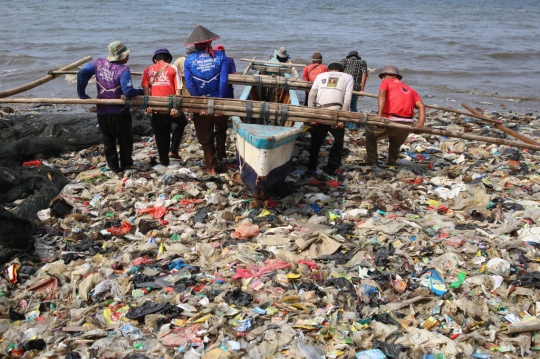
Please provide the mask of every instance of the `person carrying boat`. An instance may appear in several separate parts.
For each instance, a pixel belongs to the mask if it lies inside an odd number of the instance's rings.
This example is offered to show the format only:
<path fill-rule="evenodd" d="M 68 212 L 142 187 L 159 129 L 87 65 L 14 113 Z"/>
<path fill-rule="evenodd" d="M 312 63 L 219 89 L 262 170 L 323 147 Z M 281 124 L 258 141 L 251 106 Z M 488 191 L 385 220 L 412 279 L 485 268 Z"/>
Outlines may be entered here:
<path fill-rule="evenodd" d="M 122 95 L 129 98 L 143 94 L 143 90 L 133 88 L 130 69 L 126 64 L 129 59 L 130 50 L 121 41 L 114 41 L 108 45 L 109 57 L 96 59 L 79 71 L 77 75 L 77 92 L 80 99 L 90 99 L 86 92 L 86 88 L 91 77 L 96 75 L 97 93 L 97 99 L 120 99 Z M 132 166 L 133 138 L 132 117 L 129 109 L 121 105 L 108 106 L 102 105 L 97 105 L 97 116 L 99 127 L 103 137 L 104 151 L 110 171 L 120 172 Z M 120 161 L 116 146 L 117 140 L 120 150 Z"/>
<path fill-rule="evenodd" d="M 181 96 L 182 84 L 179 69 L 175 66 L 170 64 L 172 60 L 172 56 L 167 49 L 157 49 L 152 59 L 154 64 L 146 68 L 143 73 L 141 85 L 145 95 L 168 97 L 169 96 Z M 161 164 L 165 166 L 169 166 L 169 157 L 176 158 L 180 158 L 178 154 L 178 149 L 186 126 L 188 122 L 184 113 L 174 108 L 167 114 L 162 114 L 155 112 L 150 106 L 145 111 L 153 116 L 151 121 L 155 136 L 156 143 Z M 173 123 L 178 124 L 174 129 L 171 142 L 171 131 Z"/>
<path fill-rule="evenodd" d="M 354 81 L 352 76 L 343 72 L 344 69 L 342 64 L 338 62 L 334 62 L 328 65 L 328 72 L 317 75 L 309 93 L 308 102 L 308 106 L 336 110 L 349 111 L 351 103 L 352 93 L 354 85 Z M 329 131 L 335 138 L 328 157 L 328 162 L 323 171 L 332 176 L 341 165 L 344 142 L 344 126 L 342 121 L 335 126 L 320 124 L 311 121 L 312 128 L 310 153 L 308 166 L 308 170 L 312 171 L 316 170 L 318 163 L 318 156 L 320 148 L 326 137 Z"/>
<path fill-rule="evenodd" d="M 228 89 L 228 77 L 229 71 L 228 60 L 224 52 L 213 50 L 211 45 L 212 41 L 221 37 L 198 24 L 184 46 L 195 45 L 196 51 L 185 58 L 184 75 L 189 93 L 193 96 L 213 97 L 226 98 Z M 226 155 L 225 145 L 227 137 L 226 133 L 228 126 L 228 116 L 217 116 L 204 111 L 194 115 L 193 119 L 198 140 L 203 150 L 206 169 L 212 175 L 216 175 L 218 163 L 222 161 Z"/>
<path fill-rule="evenodd" d="M 229 69 L 229 75 L 232 74 L 236 74 L 236 66 L 233 58 L 227 55 L 226 54 L 227 57 Z M 234 100 L 234 89 L 232 84 L 229 84 L 228 87 L 227 98 L 233 98 Z M 219 44 L 215 47 L 216 51 L 221 51 L 225 54 L 225 49 L 224 45 L 220 44 Z"/>
<path fill-rule="evenodd" d="M 344 72 L 349 74 L 353 76 L 354 82 L 354 91 L 364 91 L 365 85 L 367 78 L 368 74 L 367 65 L 366 61 L 360 58 L 357 51 L 350 51 L 346 58 L 341 60 L 341 62 L 344 67 Z M 354 94 L 351 101 L 351 112 L 358 112 L 357 105 L 358 95 Z"/>
<path fill-rule="evenodd" d="M 182 80 L 182 95 L 184 96 L 188 96 L 190 95 L 185 82 L 184 71 L 184 65 L 186 57 L 187 56 L 196 51 L 195 47 L 194 45 L 190 45 L 186 47 L 186 56 L 182 56 L 175 61 L 173 65 L 177 67 L 179 70 L 181 74 Z"/>
<path fill-rule="evenodd" d="M 287 52 L 287 49 L 284 47 L 280 47 L 278 51 L 276 53 L 276 58 L 279 62 L 284 63 L 291 61 L 291 57 L 290 56 Z M 269 57 L 272 58 L 273 58 L 273 56 Z"/>
<path fill-rule="evenodd" d="M 305 67 L 302 74 L 303 81 L 313 82 L 318 74 L 329 71 L 328 70 L 327 66 L 321 64 L 323 59 L 321 53 L 315 52 L 312 56 L 312 64 Z M 305 104 L 307 107 L 309 93 L 307 90 L 305 93 Z"/>
<path fill-rule="evenodd" d="M 401 124 L 407 124 L 412 126 L 415 123 L 413 119 L 415 108 L 418 109 L 418 121 L 415 127 L 423 127 L 425 119 L 425 106 L 422 100 L 416 91 L 401 81 L 402 77 L 399 73 L 398 67 L 393 66 L 385 66 L 379 75 L 382 80 L 379 88 L 378 101 L 378 117 L 386 117 L 390 121 Z M 388 137 L 389 141 L 388 159 L 387 164 L 392 166 L 397 164 L 401 145 L 405 142 L 411 130 L 405 129 L 375 127 L 367 125 L 365 131 L 367 158 L 367 162 L 372 165 L 377 165 L 378 161 L 377 140 Z"/>

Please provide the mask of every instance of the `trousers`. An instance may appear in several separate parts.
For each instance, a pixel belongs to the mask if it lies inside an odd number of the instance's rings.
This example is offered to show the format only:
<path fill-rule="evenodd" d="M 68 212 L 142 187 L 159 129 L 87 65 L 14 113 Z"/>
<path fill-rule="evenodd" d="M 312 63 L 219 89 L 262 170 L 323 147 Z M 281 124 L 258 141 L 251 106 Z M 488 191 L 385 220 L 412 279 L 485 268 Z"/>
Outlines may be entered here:
<path fill-rule="evenodd" d="M 321 146 L 329 131 L 334 138 L 334 142 L 332 145 L 328 158 L 328 162 L 325 168 L 327 173 L 331 174 L 337 170 L 341 164 L 344 144 L 344 128 L 338 129 L 334 128 L 330 125 L 322 125 L 320 124 L 311 128 L 311 143 L 308 170 L 316 170 L 318 163 L 318 157 Z"/>
<path fill-rule="evenodd" d="M 378 163 L 378 156 L 377 141 L 384 138 L 389 138 L 389 143 L 388 157 L 387 164 L 390 165 L 395 165 L 399 157 L 400 148 L 406 140 L 411 131 L 406 129 L 405 129 L 374 127 L 367 124 L 365 129 L 366 147 L 368 162 L 369 163 L 374 165 Z M 404 124 L 402 121 L 400 124 Z"/>
<path fill-rule="evenodd" d="M 217 161 L 222 161 L 226 156 L 226 152 L 225 148 L 227 135 L 226 134 L 228 126 L 228 116 L 199 115 L 194 114 L 194 118 L 193 119 L 197 138 L 203 150 L 205 162 L 205 166 L 208 171 L 216 171 Z"/>
<path fill-rule="evenodd" d="M 131 112 L 126 111 L 116 114 L 98 114 L 97 116 L 99 127 L 103 137 L 105 155 L 110 171 L 116 171 L 127 168 L 133 165 L 132 153 L 133 151 L 133 133 Z M 120 156 L 117 151 L 117 141 L 119 146 Z"/>
<path fill-rule="evenodd" d="M 169 157 L 168 155 L 169 151 L 173 152 L 177 152 L 186 126 L 188 122 L 185 115 L 175 118 L 167 114 L 152 114 L 152 126 L 154 131 L 158 153 L 160 159 L 160 163 L 165 166 L 169 166 Z M 173 130 L 172 143 L 171 142 L 171 131 L 173 122 L 179 125 Z"/>

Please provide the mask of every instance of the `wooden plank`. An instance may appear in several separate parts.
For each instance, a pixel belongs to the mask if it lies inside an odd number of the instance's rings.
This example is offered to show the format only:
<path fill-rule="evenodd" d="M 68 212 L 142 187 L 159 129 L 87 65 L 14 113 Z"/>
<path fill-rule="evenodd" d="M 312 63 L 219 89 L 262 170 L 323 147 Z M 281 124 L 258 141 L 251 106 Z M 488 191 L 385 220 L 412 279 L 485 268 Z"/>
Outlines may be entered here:
<path fill-rule="evenodd" d="M 240 59 L 240 61 L 246 61 L 251 62 L 254 64 L 261 65 L 265 65 L 279 67 L 277 66 L 292 67 L 305 67 L 308 65 L 302 64 L 297 64 L 285 62 L 286 63 L 279 62 L 265 61 L 250 59 Z"/>
<path fill-rule="evenodd" d="M 52 80 L 57 76 L 53 74 L 49 74 L 42 78 L 24 85 L 15 88 L 10 90 L 0 92 L 0 98 L 8 97 L 29 90 Z M 59 71 L 65 71 L 70 70 L 92 60 L 92 56 L 88 56 L 84 58 L 66 66 L 62 67 Z"/>
<path fill-rule="evenodd" d="M 253 65 L 253 62 L 249 62 L 245 69 L 244 70 L 242 74 L 242 75 L 246 75 L 248 74 L 250 70 L 252 65 Z M 257 59 L 256 58 L 256 57 L 253 57 L 252 61 Z"/>

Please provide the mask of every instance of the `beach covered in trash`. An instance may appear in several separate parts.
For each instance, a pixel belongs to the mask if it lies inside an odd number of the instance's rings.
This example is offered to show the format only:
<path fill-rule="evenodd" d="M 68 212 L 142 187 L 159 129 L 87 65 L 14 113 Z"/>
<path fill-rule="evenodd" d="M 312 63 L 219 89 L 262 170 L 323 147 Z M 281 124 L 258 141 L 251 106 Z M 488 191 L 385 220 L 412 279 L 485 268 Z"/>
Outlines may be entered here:
<path fill-rule="evenodd" d="M 203 157 L 191 123 L 187 128 L 178 160 L 165 167 L 155 163 L 156 147 L 144 115 L 134 114 L 137 139 L 134 148 L 135 167 L 119 175 L 107 170 L 99 135 L 87 143 L 65 140 L 70 133 L 58 124 L 38 125 L 40 115 L 73 121 L 73 115 L 45 105 L 26 114 L 3 114 L 1 155 L 18 153 L 10 162 L 2 158 L 2 277 L 0 281 L 0 355 L 46 358 L 406 358 L 538 358 L 540 325 L 539 274 L 540 251 L 540 179 L 537 154 L 533 151 L 453 138 L 411 135 L 401 150 L 405 160 L 397 167 L 373 167 L 365 165 L 364 131 L 361 127 L 346 131 L 346 149 L 342 167 L 333 178 L 320 171 L 307 172 L 309 132 L 304 132 L 296 142 L 292 171 L 279 194 L 261 201 L 249 197 L 238 175 L 234 133 L 230 129 L 224 170 L 216 177 L 205 176 Z M 463 115 L 429 110 L 425 125 L 501 138 L 506 135 Z M 539 136 L 540 116 L 533 114 L 497 113 L 509 127 L 536 140 Z M 76 116 L 86 134 L 95 135 L 96 116 L 90 113 Z M 52 135 L 56 146 L 34 149 L 31 143 Z M 323 163 L 333 140 L 330 135 L 320 151 Z M 30 144 L 22 142 L 31 127 L 35 136 Z M 8 134 L 21 139 L 8 147 Z M 38 177 L 50 185 L 41 186 Z"/>

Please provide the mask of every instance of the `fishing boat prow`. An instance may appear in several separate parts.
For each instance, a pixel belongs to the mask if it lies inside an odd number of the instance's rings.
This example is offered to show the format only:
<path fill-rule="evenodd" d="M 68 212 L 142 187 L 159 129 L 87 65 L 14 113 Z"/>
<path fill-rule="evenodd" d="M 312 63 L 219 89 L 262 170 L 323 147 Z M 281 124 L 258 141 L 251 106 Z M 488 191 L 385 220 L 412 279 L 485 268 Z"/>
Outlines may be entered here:
<path fill-rule="evenodd" d="M 250 109 L 248 104 L 245 117 L 241 118 L 237 116 L 232 117 L 233 128 L 236 132 L 237 159 L 242 179 L 249 194 L 253 197 L 259 199 L 264 199 L 274 194 L 284 183 L 290 171 L 293 152 L 296 139 L 302 131 L 303 123 L 287 121 L 286 116 L 269 118 L 267 101 L 283 104 L 281 109 L 286 111 L 286 105 L 300 105 L 296 91 L 283 86 L 263 86 L 259 84 L 255 86 L 245 86 L 239 100 L 249 100 L 262 101 L 260 109 Z M 291 74 L 295 74 L 296 70 L 288 64 L 279 63 L 274 57 L 271 61 L 252 61 L 243 73 L 246 74 L 252 69 L 256 77 L 269 76 L 291 78 Z M 260 111 L 263 115 L 261 119 L 257 118 L 255 123 L 249 114 L 253 111 Z"/>

